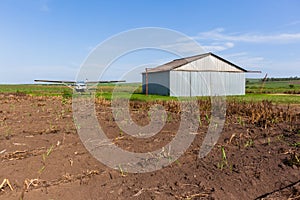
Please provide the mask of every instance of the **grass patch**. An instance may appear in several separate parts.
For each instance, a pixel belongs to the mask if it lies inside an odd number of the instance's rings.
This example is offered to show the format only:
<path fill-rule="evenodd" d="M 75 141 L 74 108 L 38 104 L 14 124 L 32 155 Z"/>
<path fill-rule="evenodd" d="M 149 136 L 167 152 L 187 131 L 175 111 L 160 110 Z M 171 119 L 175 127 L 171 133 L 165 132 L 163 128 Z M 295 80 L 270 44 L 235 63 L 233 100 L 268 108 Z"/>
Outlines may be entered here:
<path fill-rule="evenodd" d="M 19 94 L 23 93 L 24 94 L 28 94 L 34 96 L 61 96 L 64 92 L 69 91 L 67 92 L 71 92 L 73 91 L 69 88 L 65 86 L 61 85 L 47 84 L 43 85 L 33 84 L 22 84 L 20 85 L 0 85 L 0 93 L 12 93 Z"/>
<path fill-rule="evenodd" d="M 295 95 L 289 94 L 284 95 L 268 94 L 260 94 L 248 93 L 248 94 L 241 96 L 229 96 L 225 98 L 230 101 L 232 101 L 230 100 L 245 102 L 257 102 L 265 100 L 270 101 L 274 103 L 280 103 L 287 104 L 291 103 L 296 104 L 300 104 L 300 97 Z"/>
<path fill-rule="evenodd" d="M 287 94 L 288 92 L 293 91 L 300 92 L 300 85 L 294 84 L 291 88 L 291 81 L 272 81 L 266 82 L 264 89 L 271 93 L 259 93 L 261 85 L 260 79 L 249 79 L 252 81 L 247 80 L 246 91 L 246 95 L 238 96 L 227 96 L 225 100 L 230 101 L 253 102 L 263 101 L 264 100 L 271 101 L 274 103 L 291 104 L 300 104 L 300 99 L 298 95 L 292 94 Z M 112 99 L 112 93 L 117 85 L 118 91 L 114 97 L 121 98 L 126 98 L 131 100 L 144 101 L 151 101 L 160 100 L 164 101 L 181 99 L 179 100 L 190 99 L 189 97 L 183 98 L 179 98 L 167 96 L 153 95 L 148 95 L 142 94 L 142 88 L 140 83 L 136 83 L 114 84 L 108 83 L 110 84 L 101 84 L 96 87 L 96 97 L 105 99 L 110 100 Z M 26 94 L 34 96 L 61 96 L 65 98 L 69 98 L 73 96 L 73 91 L 69 88 L 63 85 L 49 84 L 22 84 L 20 85 L 0 85 L 0 93 Z M 201 100 L 205 99 L 209 99 L 209 97 L 196 97 Z M 273 94 L 273 92 L 280 93 L 286 93 L 283 95 Z M 130 91 L 134 91 L 134 93 L 130 95 Z"/>
<path fill-rule="evenodd" d="M 300 91 L 300 87 L 299 80 L 290 80 L 287 78 L 279 78 L 277 79 L 268 79 L 263 85 L 262 79 L 247 79 L 246 82 L 246 92 L 249 93 L 298 93 L 299 95 Z"/>

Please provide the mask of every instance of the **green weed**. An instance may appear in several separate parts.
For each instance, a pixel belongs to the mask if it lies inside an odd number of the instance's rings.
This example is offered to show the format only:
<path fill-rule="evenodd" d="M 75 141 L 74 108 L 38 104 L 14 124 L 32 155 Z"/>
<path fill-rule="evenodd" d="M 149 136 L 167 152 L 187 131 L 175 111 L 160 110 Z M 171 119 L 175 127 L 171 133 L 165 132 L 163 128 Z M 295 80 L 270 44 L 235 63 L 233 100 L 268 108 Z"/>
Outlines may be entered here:
<path fill-rule="evenodd" d="M 225 148 L 226 147 L 222 146 L 221 147 L 222 160 L 217 164 L 218 168 L 222 170 L 226 167 L 230 167 L 228 163 L 228 162 L 226 154 Z"/>
<path fill-rule="evenodd" d="M 118 167 L 121 174 L 121 176 L 125 177 L 126 175 L 120 163 L 118 166 Z"/>
<path fill-rule="evenodd" d="M 245 124 L 241 116 L 240 115 L 237 119 L 238 123 L 242 126 L 246 125 Z"/>
<path fill-rule="evenodd" d="M 168 123 L 172 122 L 173 118 L 171 113 L 169 111 L 167 114 L 167 121 Z"/>
<path fill-rule="evenodd" d="M 300 147 L 300 142 L 296 142 L 291 145 L 295 147 Z"/>
<path fill-rule="evenodd" d="M 200 116 L 196 117 L 198 118 L 199 125 L 201 128 L 202 124 L 201 117 Z"/>
<path fill-rule="evenodd" d="M 205 118 L 208 124 L 210 123 L 210 119 L 208 114 L 205 114 Z"/>
<path fill-rule="evenodd" d="M 46 161 L 48 157 L 49 157 L 53 150 L 54 149 L 54 145 L 53 145 L 45 152 L 47 153 L 42 154 L 42 161 L 43 165 L 38 171 L 39 174 L 43 174 L 41 173 L 45 170 L 46 166 Z"/>
<path fill-rule="evenodd" d="M 253 147 L 254 145 L 254 141 L 252 139 L 248 139 L 250 140 L 247 140 L 244 146 L 245 148 L 249 147 Z"/>

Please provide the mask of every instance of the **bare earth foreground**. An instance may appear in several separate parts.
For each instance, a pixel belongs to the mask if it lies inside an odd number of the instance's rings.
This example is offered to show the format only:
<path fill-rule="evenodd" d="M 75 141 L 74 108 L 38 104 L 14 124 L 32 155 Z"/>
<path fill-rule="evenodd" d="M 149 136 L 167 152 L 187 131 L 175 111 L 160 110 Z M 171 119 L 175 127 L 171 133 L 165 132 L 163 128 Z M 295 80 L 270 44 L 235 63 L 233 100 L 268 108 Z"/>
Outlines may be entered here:
<path fill-rule="evenodd" d="M 166 168 L 151 173 L 133 174 L 111 169 L 98 161 L 85 149 L 77 134 L 73 120 L 71 100 L 58 97 L 35 97 L 12 94 L 0 94 L 0 199 L 120 199 L 272 199 L 300 199 L 300 106 L 274 105 L 269 102 L 253 103 L 240 103 L 234 102 L 228 103 L 226 122 L 221 136 L 217 144 L 205 159 L 198 159 L 198 153 L 209 124 L 209 103 L 201 102 L 200 128 L 193 143 L 183 156 Z M 168 103 L 160 102 L 166 109 L 168 113 L 167 123 L 160 133 L 148 139 L 136 139 L 120 131 L 113 119 L 108 101 L 102 100 L 97 100 L 97 115 L 100 123 L 104 128 L 108 136 L 114 140 L 116 144 L 124 149 L 136 152 L 145 152 L 157 149 L 168 143 L 175 135 L 178 127 L 180 110 L 175 102 Z M 132 117 L 139 125 L 146 125 L 148 121 L 147 109 L 151 103 L 141 102 L 131 102 Z"/>

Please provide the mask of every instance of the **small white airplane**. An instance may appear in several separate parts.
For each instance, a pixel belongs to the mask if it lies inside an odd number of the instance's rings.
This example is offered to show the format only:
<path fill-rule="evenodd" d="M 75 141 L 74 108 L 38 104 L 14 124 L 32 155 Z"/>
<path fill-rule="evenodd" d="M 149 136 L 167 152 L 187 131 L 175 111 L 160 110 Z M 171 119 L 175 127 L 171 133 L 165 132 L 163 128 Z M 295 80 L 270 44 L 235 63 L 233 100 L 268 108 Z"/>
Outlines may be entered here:
<path fill-rule="evenodd" d="M 63 84 L 72 89 L 78 92 L 82 93 L 90 90 L 96 87 L 98 85 L 96 84 L 105 83 L 114 83 L 125 82 L 125 80 L 121 80 L 117 81 L 113 80 L 114 81 L 87 81 L 89 80 L 84 81 L 80 81 L 76 82 L 77 81 L 72 81 L 54 80 L 33 80 L 36 82 L 41 82 L 52 83 Z M 90 86 L 91 85 L 93 86 Z"/>

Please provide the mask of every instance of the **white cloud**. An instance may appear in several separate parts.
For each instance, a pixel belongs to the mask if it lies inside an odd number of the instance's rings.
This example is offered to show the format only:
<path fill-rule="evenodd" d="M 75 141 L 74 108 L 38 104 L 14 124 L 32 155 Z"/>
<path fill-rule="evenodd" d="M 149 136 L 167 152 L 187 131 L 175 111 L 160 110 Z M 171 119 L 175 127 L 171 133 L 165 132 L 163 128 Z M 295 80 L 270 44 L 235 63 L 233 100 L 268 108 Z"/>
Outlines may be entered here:
<path fill-rule="evenodd" d="M 246 52 L 236 52 L 238 53 L 227 54 L 223 56 L 226 56 L 226 58 L 233 58 L 243 56 L 245 56 L 249 54 Z"/>
<path fill-rule="evenodd" d="M 201 54 L 205 52 L 214 52 L 223 51 L 234 47 L 235 46 L 233 42 L 218 42 L 206 43 L 208 42 L 200 43 L 196 42 L 198 41 L 193 42 L 189 39 L 183 38 L 182 39 L 173 44 L 163 45 L 162 44 L 161 48 L 170 50 L 174 50 L 176 52 L 180 52 L 187 56 L 197 54 Z"/>
<path fill-rule="evenodd" d="M 246 62 L 250 63 L 259 62 L 265 61 L 266 60 L 262 57 L 258 56 L 248 56 L 250 55 L 246 52 L 241 52 L 237 53 L 224 55 L 222 55 L 228 59 L 234 59 L 245 63 Z"/>
<path fill-rule="evenodd" d="M 197 43 L 189 40 L 184 41 L 183 39 L 182 41 L 174 43 L 174 44 L 161 45 L 160 48 L 165 49 L 170 51 L 179 52 L 183 54 L 182 56 L 187 55 L 199 54 L 204 53 L 204 50 L 199 43 L 197 46 Z"/>
<path fill-rule="evenodd" d="M 285 25 L 286 26 L 292 26 L 299 25 L 300 24 L 300 20 L 295 20 L 297 21 L 293 21 Z"/>
<path fill-rule="evenodd" d="M 262 71 L 266 70 L 266 66 L 271 66 L 271 62 L 265 59 L 264 57 L 260 56 L 252 56 L 250 55 L 246 52 L 237 52 L 239 53 L 227 54 L 223 54 L 222 57 L 248 70 L 257 71 Z"/>
<path fill-rule="evenodd" d="M 300 33 L 289 33 L 269 34 L 245 33 L 225 33 L 225 29 L 219 28 L 206 32 L 202 32 L 193 38 L 197 40 L 210 40 L 223 41 L 238 42 L 259 43 L 281 43 L 296 42 L 300 42 Z"/>
<path fill-rule="evenodd" d="M 227 49 L 232 48 L 234 47 L 234 43 L 230 42 L 227 42 L 223 43 L 213 43 L 209 45 L 204 45 L 202 46 L 206 51 L 211 52 L 215 52 L 227 50 Z"/>

